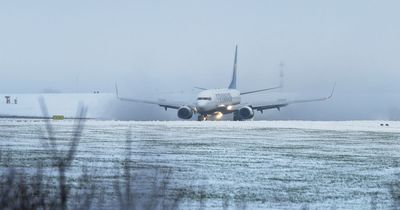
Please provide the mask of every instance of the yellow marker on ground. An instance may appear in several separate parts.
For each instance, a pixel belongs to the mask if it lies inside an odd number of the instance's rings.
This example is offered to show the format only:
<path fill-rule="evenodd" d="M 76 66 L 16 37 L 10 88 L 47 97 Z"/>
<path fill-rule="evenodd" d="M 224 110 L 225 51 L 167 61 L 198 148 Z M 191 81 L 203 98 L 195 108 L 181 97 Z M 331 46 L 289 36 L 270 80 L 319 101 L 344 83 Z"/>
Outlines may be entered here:
<path fill-rule="evenodd" d="M 54 120 L 63 120 L 66 118 L 62 115 L 53 115 L 52 118 Z"/>

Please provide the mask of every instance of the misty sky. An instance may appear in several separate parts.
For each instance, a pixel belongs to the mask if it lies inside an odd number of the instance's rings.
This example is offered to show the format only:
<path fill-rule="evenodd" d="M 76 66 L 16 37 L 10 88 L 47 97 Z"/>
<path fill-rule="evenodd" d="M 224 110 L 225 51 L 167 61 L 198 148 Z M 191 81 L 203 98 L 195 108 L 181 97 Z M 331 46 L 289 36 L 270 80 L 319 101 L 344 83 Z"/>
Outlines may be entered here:
<path fill-rule="evenodd" d="M 119 84 L 122 93 L 131 96 L 156 98 L 166 94 L 181 95 L 179 91 L 187 91 L 189 96 L 195 97 L 194 85 L 209 88 L 226 87 L 230 81 L 235 44 L 239 44 L 238 75 L 238 88 L 243 91 L 273 86 L 278 83 L 279 63 L 285 62 L 285 89 L 277 92 L 257 95 L 267 100 L 280 93 L 299 98 L 303 97 L 327 95 L 333 83 L 337 81 L 337 90 L 331 102 L 290 106 L 281 112 L 271 111 L 263 116 L 267 119 L 387 119 L 400 117 L 399 79 L 400 73 L 400 1 L 341 0 L 333 1 L 284 1 L 131 1 L 71 0 L 67 1 L 0 1 L 0 70 L 1 74 L 0 93 L 34 93 L 51 90 L 63 92 L 90 92 L 94 90 L 113 93 L 115 81 Z M 154 112 L 159 107 L 152 107 L 147 109 Z M 250 97 L 244 100 L 254 100 Z M 171 112 L 172 117 L 177 113 Z"/>

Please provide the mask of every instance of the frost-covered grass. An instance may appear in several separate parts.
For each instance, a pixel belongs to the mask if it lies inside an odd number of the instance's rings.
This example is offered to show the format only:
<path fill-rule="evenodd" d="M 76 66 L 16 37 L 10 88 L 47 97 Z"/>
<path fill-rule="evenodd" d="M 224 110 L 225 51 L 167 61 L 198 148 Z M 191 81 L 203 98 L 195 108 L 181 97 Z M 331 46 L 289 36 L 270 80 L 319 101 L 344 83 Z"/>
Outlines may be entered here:
<path fill-rule="evenodd" d="M 136 177 L 134 186 L 147 191 L 157 182 L 159 188 L 163 181 L 168 181 L 168 187 L 164 189 L 169 202 L 178 197 L 181 209 L 189 209 L 201 206 L 207 209 L 220 209 L 224 207 L 244 206 L 250 209 L 298 209 L 305 207 L 322 209 L 326 208 L 363 209 L 375 206 L 380 209 L 390 208 L 397 202 L 399 189 L 399 152 L 400 122 L 362 121 L 328 122 L 302 121 L 190 122 L 166 122 L 162 121 L 148 122 L 102 121 L 88 120 L 70 170 L 67 174 L 72 181 L 79 179 L 83 166 L 95 184 L 102 187 L 107 198 L 104 205 L 115 205 L 119 203 L 115 180 L 123 180 L 128 175 L 123 166 L 129 164 L 135 168 L 128 177 Z M 34 166 L 37 160 L 48 160 L 48 155 L 38 139 L 39 135 L 44 129 L 42 120 L 30 120 L 0 119 L 0 149 L 11 154 L 11 165 L 27 169 Z M 68 149 L 73 121 L 52 121 L 58 136 L 58 143 L 61 149 Z M 128 162 L 126 156 L 128 147 L 126 142 L 128 130 L 130 134 L 130 157 Z M 162 179 L 154 179 L 154 175 L 161 172 L 166 174 L 157 175 Z M 119 182 L 121 191 L 125 185 Z M 382 122 L 390 126 L 380 126 Z"/>

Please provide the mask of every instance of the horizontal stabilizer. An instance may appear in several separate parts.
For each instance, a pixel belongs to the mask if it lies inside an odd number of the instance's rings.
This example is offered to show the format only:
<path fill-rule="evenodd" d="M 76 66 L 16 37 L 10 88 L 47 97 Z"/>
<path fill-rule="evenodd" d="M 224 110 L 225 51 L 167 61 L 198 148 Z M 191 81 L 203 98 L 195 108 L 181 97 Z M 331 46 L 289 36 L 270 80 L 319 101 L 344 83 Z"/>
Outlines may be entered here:
<path fill-rule="evenodd" d="M 207 90 L 207 88 L 199 87 L 193 87 L 196 89 L 203 90 Z"/>
<path fill-rule="evenodd" d="M 281 88 L 281 85 L 278 86 L 270 88 L 263 89 L 251 91 L 246 92 L 242 92 L 241 95 L 251 94 L 254 93 L 266 91 L 277 89 Z"/>

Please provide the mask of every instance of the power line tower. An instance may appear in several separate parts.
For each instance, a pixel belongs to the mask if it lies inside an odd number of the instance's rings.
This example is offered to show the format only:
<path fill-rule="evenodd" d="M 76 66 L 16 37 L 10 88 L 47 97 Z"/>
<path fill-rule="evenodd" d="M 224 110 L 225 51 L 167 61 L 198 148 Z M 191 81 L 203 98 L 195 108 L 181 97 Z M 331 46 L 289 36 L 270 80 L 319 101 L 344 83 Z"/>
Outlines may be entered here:
<path fill-rule="evenodd" d="M 282 62 L 281 61 L 279 67 L 280 65 L 280 84 L 281 90 L 284 86 L 284 70 L 283 72 L 284 67 L 284 63 Z"/>

